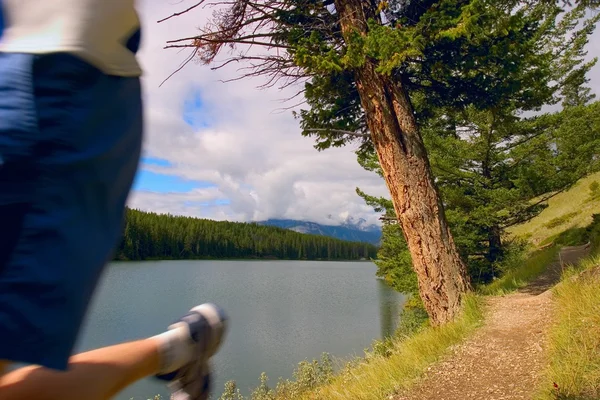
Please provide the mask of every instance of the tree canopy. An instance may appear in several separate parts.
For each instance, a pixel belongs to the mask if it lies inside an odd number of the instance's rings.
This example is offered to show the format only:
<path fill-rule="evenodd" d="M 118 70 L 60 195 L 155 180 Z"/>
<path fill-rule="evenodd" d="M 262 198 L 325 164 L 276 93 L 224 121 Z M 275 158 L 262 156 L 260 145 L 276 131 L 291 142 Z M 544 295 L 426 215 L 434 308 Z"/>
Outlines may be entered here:
<path fill-rule="evenodd" d="M 564 13 L 557 7 L 542 20 L 536 12 L 525 18 L 530 29 L 514 31 L 509 41 L 480 49 L 482 56 L 489 54 L 489 58 L 478 64 L 491 71 L 503 71 L 503 75 L 495 74 L 486 81 L 498 77 L 499 97 L 490 100 L 485 93 L 475 94 L 471 102 L 454 101 L 434 102 L 426 89 L 413 91 L 414 101 L 432 168 L 446 208 L 446 213 L 461 253 L 468 263 L 471 277 L 477 281 L 487 281 L 494 276 L 494 265 L 502 260 L 506 245 L 503 241 L 506 229 L 535 217 L 543 210 L 549 198 L 568 188 L 584 176 L 598 169 L 598 154 L 600 150 L 600 103 L 589 103 L 594 97 L 586 85 L 589 80 L 587 73 L 597 60 L 586 61 L 585 47 L 598 20 L 598 15 L 586 18 L 585 7 L 581 5 Z M 394 281 L 410 260 L 400 245 L 396 259 L 380 264 L 380 274 Z M 393 217 L 394 211 L 388 199 L 374 198 L 358 190 L 359 194 L 371 205 Z M 375 154 L 367 149 L 359 153 L 359 162 L 366 168 L 382 174 Z M 388 230 L 384 234 L 384 245 L 402 240 L 397 231 Z M 544 106 L 559 110 L 552 112 L 542 112 Z M 468 56 L 466 63 L 476 64 Z"/>

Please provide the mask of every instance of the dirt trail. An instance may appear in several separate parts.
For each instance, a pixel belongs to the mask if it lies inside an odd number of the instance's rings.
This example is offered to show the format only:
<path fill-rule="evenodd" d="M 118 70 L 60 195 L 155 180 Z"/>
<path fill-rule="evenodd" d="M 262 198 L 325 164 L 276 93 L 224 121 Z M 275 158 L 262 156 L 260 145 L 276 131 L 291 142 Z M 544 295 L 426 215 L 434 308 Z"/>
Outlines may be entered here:
<path fill-rule="evenodd" d="M 560 279 L 561 265 L 558 261 L 549 266 L 545 273 L 529 285 L 518 292 L 500 297 L 490 297 L 486 299 L 487 306 L 485 324 L 469 340 L 453 349 L 445 359 L 429 368 L 424 378 L 411 390 L 393 397 L 394 400 L 460 400 L 469 399 L 486 400 L 531 399 L 538 387 L 538 381 L 545 362 L 545 340 L 552 314 L 551 287 Z M 563 264 L 575 263 L 589 252 L 586 246 L 564 248 L 560 254 Z"/>

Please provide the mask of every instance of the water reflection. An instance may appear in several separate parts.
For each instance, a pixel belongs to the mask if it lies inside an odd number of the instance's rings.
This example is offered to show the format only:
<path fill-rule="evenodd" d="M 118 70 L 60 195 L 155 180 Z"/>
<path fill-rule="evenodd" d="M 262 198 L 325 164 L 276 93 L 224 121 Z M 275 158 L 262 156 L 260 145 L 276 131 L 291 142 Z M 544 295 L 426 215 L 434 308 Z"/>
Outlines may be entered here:
<path fill-rule="evenodd" d="M 400 308 L 404 302 L 398 302 L 398 293 L 392 290 L 388 284 L 383 279 L 377 279 L 377 288 L 379 301 L 380 315 L 380 323 L 381 337 L 386 337 L 392 335 L 398 323 L 399 319 Z"/>

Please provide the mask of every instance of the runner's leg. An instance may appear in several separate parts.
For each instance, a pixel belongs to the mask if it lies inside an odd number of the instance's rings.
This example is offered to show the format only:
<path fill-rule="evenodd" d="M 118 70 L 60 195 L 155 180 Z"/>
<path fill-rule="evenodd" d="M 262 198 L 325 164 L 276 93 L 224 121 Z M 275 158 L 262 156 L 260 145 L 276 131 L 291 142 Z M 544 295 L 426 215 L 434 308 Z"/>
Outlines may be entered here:
<path fill-rule="evenodd" d="M 156 339 L 151 338 L 98 349 L 72 356 L 69 361 L 69 369 L 63 372 L 36 366 L 20 368 L 0 377 L 0 400 L 20 400 L 24 399 L 41 400 L 102 400 L 109 399 L 130 384 L 142 378 L 156 374 L 159 370 L 160 361 L 159 354 L 159 344 Z"/>
<path fill-rule="evenodd" d="M 185 315 L 169 327 L 167 331 L 147 339 L 107 347 L 72 356 L 65 372 L 37 366 L 24 367 L 0 377 L 0 400 L 38 399 L 43 400 L 101 400 L 108 399 L 139 379 L 153 375 L 168 382 L 171 390 L 178 399 L 206 400 L 211 390 L 209 360 L 219 348 L 227 328 L 227 317 L 222 309 L 212 304 L 202 304 L 192 309 Z"/>

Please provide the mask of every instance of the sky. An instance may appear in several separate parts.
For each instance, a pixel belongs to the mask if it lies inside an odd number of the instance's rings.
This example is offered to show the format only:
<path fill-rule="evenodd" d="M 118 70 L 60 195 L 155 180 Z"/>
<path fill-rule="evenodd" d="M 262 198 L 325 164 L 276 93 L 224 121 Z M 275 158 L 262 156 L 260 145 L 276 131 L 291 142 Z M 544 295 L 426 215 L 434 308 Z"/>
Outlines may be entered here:
<path fill-rule="evenodd" d="M 193 61 L 161 86 L 161 82 L 185 60 L 189 50 L 163 49 L 166 40 L 194 36 L 209 16 L 207 10 L 199 9 L 185 15 L 160 23 L 156 21 L 191 6 L 195 0 L 137 0 L 143 31 L 139 60 L 144 71 L 143 80 L 145 111 L 145 139 L 141 164 L 128 203 L 130 207 L 155 212 L 231 221 L 258 221 L 270 218 L 288 218 L 337 225 L 351 218 L 377 224 L 379 216 L 355 192 L 356 186 L 370 195 L 385 196 L 387 191 L 383 180 L 374 173 L 366 171 L 357 164 L 354 145 L 320 152 L 313 148 L 314 140 L 300 135 L 299 123 L 290 110 L 280 110 L 298 102 L 283 102 L 301 88 L 294 87 L 283 90 L 258 88 L 263 82 L 261 78 L 226 83 L 222 81 L 238 76 L 236 64 L 216 71 Z M 596 32 L 590 42 L 589 57 L 600 55 L 600 33 Z M 596 66 L 591 74 L 593 91 L 600 94 L 600 66 Z"/>

